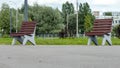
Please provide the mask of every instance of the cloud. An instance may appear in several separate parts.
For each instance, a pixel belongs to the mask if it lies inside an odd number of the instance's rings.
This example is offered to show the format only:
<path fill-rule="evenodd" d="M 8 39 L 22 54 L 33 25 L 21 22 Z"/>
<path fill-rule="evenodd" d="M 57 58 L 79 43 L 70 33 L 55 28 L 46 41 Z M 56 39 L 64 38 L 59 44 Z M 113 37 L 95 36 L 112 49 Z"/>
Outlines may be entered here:
<path fill-rule="evenodd" d="M 97 5 L 115 5 L 117 2 L 117 0 L 109 0 L 111 1 L 105 0 L 94 0 L 92 4 Z"/>
<path fill-rule="evenodd" d="M 33 5 L 35 2 L 39 4 L 39 5 L 43 5 L 50 6 L 54 8 L 58 8 L 60 11 L 62 8 L 62 4 L 66 2 L 66 1 L 70 1 L 69 2 L 74 4 L 74 6 L 76 4 L 76 0 L 30 0 L 27 2 L 31 5 Z M 77 6 L 75 6 L 75 7 L 76 7 Z"/>
<path fill-rule="evenodd" d="M 97 10 L 98 11 L 120 11 L 119 6 L 120 6 L 119 2 L 120 4 L 120 1 L 118 0 L 93 0 L 92 3 L 89 2 L 91 6 L 90 6 L 94 12 L 95 11 Z"/>
<path fill-rule="evenodd" d="M 37 2 L 38 4 L 43 5 L 48 5 L 54 3 L 54 4 L 57 3 L 58 4 L 64 1 L 65 0 L 60 1 L 60 2 L 57 0 L 29 0 L 29 2 L 28 0 L 29 4 L 33 5 L 33 3 Z"/>

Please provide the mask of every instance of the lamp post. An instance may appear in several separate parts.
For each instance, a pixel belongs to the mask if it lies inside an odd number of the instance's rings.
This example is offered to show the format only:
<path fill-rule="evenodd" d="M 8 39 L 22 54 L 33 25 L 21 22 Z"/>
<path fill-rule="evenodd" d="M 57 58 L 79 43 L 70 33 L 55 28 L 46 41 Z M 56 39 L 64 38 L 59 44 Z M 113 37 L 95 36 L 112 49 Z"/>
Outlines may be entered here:
<path fill-rule="evenodd" d="M 16 34 L 18 31 L 18 8 L 16 11 Z"/>
<path fill-rule="evenodd" d="M 69 37 L 68 25 L 69 21 L 69 14 L 67 12 L 67 23 L 66 27 L 67 33 L 67 37 Z"/>
<path fill-rule="evenodd" d="M 12 14 L 11 9 L 9 9 L 10 11 L 10 35 L 12 31 Z"/>
<path fill-rule="evenodd" d="M 79 37 L 78 30 L 78 0 L 76 0 L 76 37 L 78 38 Z"/>
<path fill-rule="evenodd" d="M 24 0 L 24 9 L 25 7 L 24 12 L 24 21 L 28 21 L 28 1 L 26 0 Z"/>

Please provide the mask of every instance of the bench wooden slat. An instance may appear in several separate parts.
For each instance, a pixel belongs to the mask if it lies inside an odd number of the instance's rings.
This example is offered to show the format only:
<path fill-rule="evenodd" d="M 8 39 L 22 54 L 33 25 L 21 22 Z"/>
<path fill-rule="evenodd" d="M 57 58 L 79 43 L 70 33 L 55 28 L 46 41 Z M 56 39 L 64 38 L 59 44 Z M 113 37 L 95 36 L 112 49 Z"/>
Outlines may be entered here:
<path fill-rule="evenodd" d="M 18 32 L 20 33 L 15 33 L 9 34 L 12 36 L 19 36 L 28 35 L 32 34 L 29 32 Z"/>
<path fill-rule="evenodd" d="M 109 30 L 112 31 L 108 28 L 95 28 L 91 31 L 102 31 Z"/>
<path fill-rule="evenodd" d="M 94 23 L 94 25 L 111 25 L 111 23 L 107 22 L 103 22 L 105 23 Z"/>
<path fill-rule="evenodd" d="M 96 19 L 94 22 L 94 23 L 98 23 L 102 22 L 100 23 L 109 22 L 109 23 L 113 21 L 101 20 L 103 19 L 99 20 Z"/>
<path fill-rule="evenodd" d="M 33 27 L 31 26 L 33 26 L 34 28 L 35 24 L 27 24 L 29 25 L 25 24 L 26 25 L 22 24 L 22 27 L 27 26 Z"/>
<path fill-rule="evenodd" d="M 106 33 L 104 32 L 89 32 L 87 33 L 86 34 L 86 35 L 93 36 L 94 35 L 101 36 Z"/>
<path fill-rule="evenodd" d="M 102 22 L 100 21 L 104 22 L 107 21 L 112 22 L 112 20 L 110 19 L 96 19 L 95 22 L 98 21 Z"/>
<path fill-rule="evenodd" d="M 95 26 L 94 24 L 93 28 L 111 28 L 111 25 L 105 25 Z"/>

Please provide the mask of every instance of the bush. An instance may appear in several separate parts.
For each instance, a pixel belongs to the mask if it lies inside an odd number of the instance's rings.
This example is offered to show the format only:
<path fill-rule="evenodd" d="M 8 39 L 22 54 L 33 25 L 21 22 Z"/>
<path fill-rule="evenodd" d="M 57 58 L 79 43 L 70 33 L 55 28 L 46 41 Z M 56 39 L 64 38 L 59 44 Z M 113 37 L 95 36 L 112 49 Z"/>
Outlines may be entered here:
<path fill-rule="evenodd" d="M 3 38 L 10 38 L 10 35 L 6 34 L 2 35 Z"/>
<path fill-rule="evenodd" d="M 120 25 L 116 25 L 118 26 L 113 27 L 113 33 L 116 37 L 120 38 Z"/>

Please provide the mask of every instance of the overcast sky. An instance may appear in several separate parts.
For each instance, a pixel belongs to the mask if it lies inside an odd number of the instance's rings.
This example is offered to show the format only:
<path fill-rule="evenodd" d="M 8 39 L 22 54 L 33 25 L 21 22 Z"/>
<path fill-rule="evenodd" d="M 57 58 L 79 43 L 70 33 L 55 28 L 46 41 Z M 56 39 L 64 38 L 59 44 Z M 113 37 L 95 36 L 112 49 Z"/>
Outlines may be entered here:
<path fill-rule="evenodd" d="M 93 12 L 94 11 L 120 11 L 120 0 L 78 0 L 80 4 L 81 3 L 88 2 Z M 36 2 L 41 5 L 46 5 L 50 6 L 54 8 L 58 8 L 61 9 L 63 3 L 66 3 L 64 2 L 68 1 L 74 4 L 74 5 L 76 8 L 75 3 L 76 5 L 76 0 L 32 0 L 28 0 L 29 5 L 34 5 L 32 4 Z M 19 7 L 21 7 L 21 6 L 24 2 L 24 0 L 0 0 L 0 8 L 3 2 L 4 4 L 4 2 L 9 4 L 10 6 L 11 7 L 17 8 L 16 7 L 18 8 Z"/>

